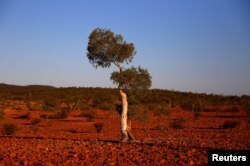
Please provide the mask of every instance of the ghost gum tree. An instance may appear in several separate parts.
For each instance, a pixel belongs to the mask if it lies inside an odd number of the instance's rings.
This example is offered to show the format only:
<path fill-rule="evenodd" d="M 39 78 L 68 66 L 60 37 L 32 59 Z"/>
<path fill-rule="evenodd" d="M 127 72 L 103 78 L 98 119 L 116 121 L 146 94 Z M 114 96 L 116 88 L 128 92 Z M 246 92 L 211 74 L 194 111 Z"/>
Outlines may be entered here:
<path fill-rule="evenodd" d="M 87 56 L 90 62 L 95 68 L 99 67 L 106 68 L 110 67 L 113 63 L 119 70 L 112 73 L 110 78 L 114 84 L 118 85 L 119 92 L 121 96 L 122 102 L 122 109 L 120 113 L 121 115 L 121 129 L 122 137 L 121 141 L 125 142 L 129 140 L 135 140 L 130 131 L 130 127 L 128 127 L 127 117 L 128 109 L 128 104 L 126 90 L 141 89 L 148 89 L 151 85 L 151 76 L 147 70 L 140 67 L 132 67 L 126 69 L 123 67 L 124 63 L 129 64 L 132 60 L 136 52 L 135 48 L 133 43 L 128 43 L 124 41 L 122 36 L 114 34 L 111 30 L 107 29 L 103 29 L 97 28 L 92 31 L 89 37 L 89 40 L 87 48 Z"/>

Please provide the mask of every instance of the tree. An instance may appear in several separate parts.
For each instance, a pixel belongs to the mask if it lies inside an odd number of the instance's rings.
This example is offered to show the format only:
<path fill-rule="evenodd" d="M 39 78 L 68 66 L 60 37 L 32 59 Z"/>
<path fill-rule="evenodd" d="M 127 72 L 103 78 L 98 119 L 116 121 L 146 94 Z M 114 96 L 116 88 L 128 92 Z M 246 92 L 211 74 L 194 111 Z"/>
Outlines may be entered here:
<path fill-rule="evenodd" d="M 107 29 L 102 29 L 98 28 L 93 30 L 89 37 L 89 40 L 87 50 L 87 56 L 90 62 L 95 68 L 99 67 L 106 68 L 111 66 L 113 63 L 119 70 L 112 73 L 110 79 L 113 80 L 113 83 L 118 85 L 119 92 L 121 96 L 122 100 L 121 123 L 121 129 L 122 137 L 121 141 L 124 142 L 134 139 L 130 131 L 130 127 L 128 127 L 127 116 L 128 108 L 127 95 L 125 90 L 134 89 L 148 89 L 151 85 L 151 76 L 147 70 L 140 67 L 133 67 L 126 69 L 123 66 L 124 63 L 128 64 L 133 58 L 136 53 L 133 43 L 128 43 L 124 41 L 122 36 L 114 34 L 111 30 Z"/>

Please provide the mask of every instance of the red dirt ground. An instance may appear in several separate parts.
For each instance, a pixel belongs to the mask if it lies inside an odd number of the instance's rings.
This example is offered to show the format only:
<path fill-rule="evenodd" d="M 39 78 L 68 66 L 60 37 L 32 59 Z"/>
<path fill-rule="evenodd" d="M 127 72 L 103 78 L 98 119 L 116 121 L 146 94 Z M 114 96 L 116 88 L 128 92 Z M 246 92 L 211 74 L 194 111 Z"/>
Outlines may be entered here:
<path fill-rule="evenodd" d="M 5 110 L 5 118 L 0 121 L 0 126 L 5 123 L 9 122 L 17 124 L 18 130 L 15 134 L 10 136 L 0 135 L 0 166 L 5 165 L 45 165 L 49 166 L 56 165 L 207 165 L 207 149 L 214 149 L 239 150 L 245 150 L 249 149 L 249 122 L 244 111 L 234 112 L 221 112 L 217 113 L 209 112 L 202 112 L 199 118 L 195 120 L 192 112 L 184 111 L 178 108 L 172 110 L 170 115 L 158 117 L 152 115 L 150 122 L 145 122 L 132 120 L 132 132 L 138 141 L 134 143 L 120 143 L 119 118 L 117 113 L 113 111 L 97 111 L 97 117 L 92 121 L 87 121 L 87 119 L 79 116 L 81 112 L 77 111 L 72 112 L 68 118 L 63 120 L 49 119 L 43 119 L 39 124 L 35 125 L 30 124 L 31 119 L 43 113 L 39 112 L 32 112 L 30 119 L 20 119 L 14 118 L 26 111 L 24 110 L 18 111 L 10 109 Z M 240 123 L 236 128 L 230 129 L 221 129 L 220 126 L 227 120 L 236 121 Z M 184 119 L 183 129 L 175 129 L 170 127 L 170 123 L 177 119 Z M 99 133 L 96 132 L 93 124 L 99 122 L 104 122 L 104 129 Z"/>

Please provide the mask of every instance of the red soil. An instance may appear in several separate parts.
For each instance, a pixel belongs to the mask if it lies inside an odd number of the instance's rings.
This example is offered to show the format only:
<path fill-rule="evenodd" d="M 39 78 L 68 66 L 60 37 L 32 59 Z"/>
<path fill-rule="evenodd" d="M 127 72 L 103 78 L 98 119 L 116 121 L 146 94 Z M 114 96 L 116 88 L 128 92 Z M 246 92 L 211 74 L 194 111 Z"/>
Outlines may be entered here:
<path fill-rule="evenodd" d="M 132 120 L 132 133 L 139 142 L 131 143 L 120 143 L 120 126 L 118 114 L 112 111 L 97 111 L 97 116 L 94 120 L 89 122 L 86 118 L 79 116 L 81 112 L 77 111 L 72 112 L 68 118 L 63 120 L 48 119 L 43 119 L 38 125 L 30 125 L 31 118 L 47 113 L 36 112 L 32 112 L 30 119 L 17 119 L 18 115 L 25 113 L 25 110 L 18 111 L 9 109 L 4 110 L 6 114 L 4 119 L 0 120 L 0 127 L 5 123 L 10 122 L 17 125 L 18 130 L 15 134 L 10 136 L 0 135 L 0 165 L 103 165 L 205 165 L 207 162 L 207 149 L 231 149 L 235 150 L 239 149 L 244 150 L 249 149 L 249 119 L 247 119 L 244 111 L 231 113 L 227 112 L 211 113 L 213 112 L 203 112 L 199 118 L 195 120 L 192 112 L 184 111 L 178 108 L 174 108 L 170 115 L 158 117 L 152 115 L 150 122 L 145 122 Z M 236 128 L 230 129 L 221 129 L 220 126 L 227 120 L 236 121 L 240 123 Z M 175 129 L 170 127 L 170 123 L 177 119 L 184 119 L 184 129 Z M 104 122 L 104 129 L 99 133 L 96 132 L 93 124 L 99 122 Z"/>

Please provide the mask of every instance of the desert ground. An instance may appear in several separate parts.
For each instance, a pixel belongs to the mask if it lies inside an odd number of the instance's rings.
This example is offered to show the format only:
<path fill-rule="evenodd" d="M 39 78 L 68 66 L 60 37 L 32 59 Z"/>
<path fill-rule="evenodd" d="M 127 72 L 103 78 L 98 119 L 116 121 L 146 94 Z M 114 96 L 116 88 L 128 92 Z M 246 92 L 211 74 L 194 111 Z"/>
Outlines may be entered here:
<path fill-rule="evenodd" d="M 149 120 L 131 120 L 132 128 L 131 130 L 137 141 L 125 143 L 120 143 L 120 119 L 118 113 L 114 111 L 95 110 L 95 117 L 81 116 L 81 111 L 77 110 L 69 112 L 69 117 L 62 119 L 52 119 L 48 118 L 51 112 L 43 111 L 28 111 L 22 106 L 22 102 L 14 101 L 12 105 L 19 105 L 18 110 L 11 107 L 5 108 L 4 112 L 5 114 L 4 118 L 0 119 L 0 129 L 3 131 L 4 124 L 14 124 L 16 128 L 14 133 L 8 134 L 2 132 L 0 136 L 0 165 L 44 165 L 48 166 L 57 165 L 207 165 L 207 150 L 212 149 L 241 150 L 248 150 L 250 145 L 249 136 L 249 121 L 244 110 L 240 109 L 236 112 L 201 112 L 197 118 L 193 112 L 184 110 L 177 106 L 171 110 L 171 114 L 158 116 L 151 113 Z M 99 124 L 99 131 L 96 124 Z M 225 125 L 227 121 L 230 125 Z M 38 119 L 36 123 L 34 119 Z"/>

